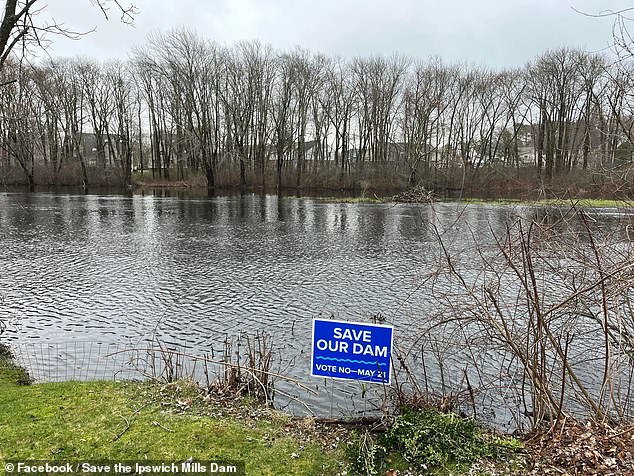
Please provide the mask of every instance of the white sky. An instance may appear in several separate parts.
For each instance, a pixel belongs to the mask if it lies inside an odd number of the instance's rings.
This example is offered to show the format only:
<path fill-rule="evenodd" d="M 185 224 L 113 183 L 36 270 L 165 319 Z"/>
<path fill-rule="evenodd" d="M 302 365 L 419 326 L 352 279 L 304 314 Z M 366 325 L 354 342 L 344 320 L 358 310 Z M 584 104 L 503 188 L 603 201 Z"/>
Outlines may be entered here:
<path fill-rule="evenodd" d="M 98 30 L 76 41 L 55 37 L 50 52 L 54 56 L 69 56 L 80 54 L 105 59 L 114 57 L 125 58 L 134 44 L 141 45 L 149 32 L 183 26 L 196 30 L 202 35 L 223 44 L 231 44 L 236 41 L 256 39 L 280 49 L 290 49 L 297 46 L 331 55 L 351 56 L 401 52 L 413 57 L 424 59 L 437 54 L 447 62 L 464 61 L 492 67 L 520 66 L 546 50 L 563 46 L 576 46 L 597 52 L 608 47 L 611 41 L 613 20 L 609 18 L 590 18 L 575 12 L 573 8 L 590 13 L 599 13 L 607 9 L 616 10 L 631 7 L 633 2 L 622 0 L 328 0 L 133 0 L 139 11 L 133 26 L 122 24 L 114 9 L 109 22 L 90 0 L 48 0 L 48 6 L 42 17 L 51 17 L 75 30 Z"/>

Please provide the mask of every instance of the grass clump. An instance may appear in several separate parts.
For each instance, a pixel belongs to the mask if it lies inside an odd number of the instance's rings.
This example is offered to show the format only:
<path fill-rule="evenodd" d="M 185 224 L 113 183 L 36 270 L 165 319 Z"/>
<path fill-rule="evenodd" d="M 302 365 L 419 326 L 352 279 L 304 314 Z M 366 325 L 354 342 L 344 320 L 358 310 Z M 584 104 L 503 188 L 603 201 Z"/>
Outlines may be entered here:
<path fill-rule="evenodd" d="M 621 209 L 632 208 L 634 202 L 629 200 L 572 198 L 568 199 L 560 198 L 554 198 L 530 200 L 512 199 L 492 199 L 470 198 L 463 198 L 459 200 L 445 200 L 449 203 L 459 203 L 473 205 L 523 206 L 548 207 L 556 207 L 598 208 L 614 208 Z"/>
<path fill-rule="evenodd" d="M 330 203 L 353 204 L 379 204 L 386 203 L 385 199 L 375 196 L 363 196 L 349 197 L 346 196 L 342 197 L 309 197 L 316 201 Z"/>
<path fill-rule="evenodd" d="M 20 385 L 29 385 L 32 383 L 32 379 L 28 372 L 23 368 L 15 364 L 10 348 L 7 345 L 0 343 L 0 385 L 4 382 Z"/>
<path fill-rule="evenodd" d="M 349 445 L 348 454 L 354 470 L 361 474 L 384 474 L 386 470 L 391 469 L 423 471 L 427 474 L 443 475 L 466 471 L 475 464 L 485 460 L 501 460 L 511 456 L 521 448 L 521 443 L 513 438 L 499 436 L 485 429 L 472 418 L 463 418 L 451 413 L 443 413 L 433 408 L 403 408 L 390 422 L 385 432 L 375 437 L 368 433 L 359 436 Z"/>

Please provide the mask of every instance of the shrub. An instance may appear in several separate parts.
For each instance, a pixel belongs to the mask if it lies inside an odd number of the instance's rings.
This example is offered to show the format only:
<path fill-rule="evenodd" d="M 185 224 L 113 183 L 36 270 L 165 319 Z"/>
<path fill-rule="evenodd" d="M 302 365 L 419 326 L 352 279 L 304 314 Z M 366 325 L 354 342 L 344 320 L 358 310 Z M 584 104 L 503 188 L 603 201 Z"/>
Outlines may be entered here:
<path fill-rule="evenodd" d="M 349 455 L 353 470 L 361 474 L 379 474 L 389 463 L 399 466 L 410 467 L 424 471 L 446 468 L 452 468 L 461 472 L 480 460 L 489 459 L 494 460 L 509 456 L 521 447 L 521 443 L 511 437 L 502 437 L 484 429 L 472 418 L 463 418 L 451 413 L 443 413 L 433 408 L 420 409 L 406 407 L 393 417 L 386 431 L 378 437 L 373 437 L 369 432 L 354 439 L 349 445 Z"/>

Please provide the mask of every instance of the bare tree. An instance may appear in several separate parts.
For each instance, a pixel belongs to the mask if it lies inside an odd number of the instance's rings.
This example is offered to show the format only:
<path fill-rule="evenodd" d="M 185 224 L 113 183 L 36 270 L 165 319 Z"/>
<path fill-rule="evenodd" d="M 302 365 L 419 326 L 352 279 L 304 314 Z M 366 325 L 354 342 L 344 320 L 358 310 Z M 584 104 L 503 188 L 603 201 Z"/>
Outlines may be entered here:
<path fill-rule="evenodd" d="M 334 129 L 334 158 L 335 166 L 340 165 L 342 174 L 346 171 L 349 165 L 349 155 L 352 139 L 352 120 L 354 112 L 356 97 L 350 64 L 340 59 L 336 59 L 329 63 L 325 72 L 324 88 L 318 95 L 317 99 L 325 115 Z"/>
<path fill-rule="evenodd" d="M 319 84 L 320 70 L 321 66 L 318 60 L 306 50 L 296 49 L 290 55 L 290 59 L 293 63 L 296 80 L 294 83 L 297 108 L 296 123 L 297 138 L 296 161 L 296 178 L 295 185 L 298 189 L 302 183 L 302 175 L 305 167 L 306 155 L 306 147 L 309 117 L 309 112 L 312 104 L 316 99 L 316 89 Z"/>
<path fill-rule="evenodd" d="M 4 12 L 0 26 L 0 68 L 2 68 L 10 54 L 21 44 L 24 51 L 32 45 L 43 46 L 48 34 L 59 34 L 72 37 L 78 37 L 85 33 L 69 30 L 61 24 L 50 21 L 38 21 L 46 7 L 46 2 L 41 0 L 6 0 L 4 6 Z M 119 0 L 89 0 L 100 9 L 107 18 L 111 9 L 116 10 L 120 15 L 121 21 L 131 23 L 137 11 L 134 5 L 124 3 Z"/>
<path fill-rule="evenodd" d="M 224 86 L 220 91 L 226 116 L 228 141 L 227 147 L 236 153 L 239 164 L 239 179 L 240 187 L 244 188 L 247 182 L 246 173 L 248 168 L 253 170 L 255 163 L 255 156 L 264 152 L 260 147 L 265 145 L 267 135 L 268 103 L 271 79 L 267 72 L 267 65 L 270 61 L 270 48 L 263 47 L 259 42 L 243 42 L 238 44 L 236 51 L 225 51 L 226 67 L 224 78 Z M 264 174 L 264 155 L 258 155 L 260 166 L 260 173 Z"/>
<path fill-rule="evenodd" d="M 173 147 L 174 131 L 185 134 L 189 145 L 193 147 L 205 172 L 208 188 L 213 189 L 216 185 L 215 181 L 221 141 L 219 118 L 220 112 L 220 98 L 219 91 L 222 76 L 216 73 L 222 70 L 224 61 L 220 50 L 216 45 L 204 40 L 194 33 L 186 30 L 174 30 L 164 35 L 157 34 L 151 43 L 152 51 L 154 57 L 151 61 L 159 62 L 157 66 L 165 81 L 161 93 L 166 95 L 165 100 L 171 114 L 169 118 L 170 130 L 166 133 L 165 140 Z M 165 113 L 162 131 L 168 131 Z"/>
<path fill-rule="evenodd" d="M 293 144 L 295 138 L 293 117 L 296 112 L 294 98 L 294 83 L 297 79 L 292 57 L 287 54 L 281 54 L 276 59 L 277 73 L 274 84 L 271 105 L 271 115 L 274 127 L 274 137 L 276 156 L 276 186 L 279 193 L 282 187 L 282 172 L 285 160 L 285 155 L 292 150 Z"/>
<path fill-rule="evenodd" d="M 31 139 L 34 125 L 33 120 L 36 111 L 33 110 L 34 101 L 32 96 L 34 91 L 30 84 L 31 80 L 30 76 L 16 64 L 7 63 L 7 68 L 2 70 L 4 75 L 9 74 L 14 75 L 17 79 L 6 84 L 0 91 L 0 112 L 2 120 L 2 129 L 3 133 L 2 148 L 4 153 L 7 157 L 16 161 L 26 176 L 27 184 L 31 190 L 35 184 L 35 161 L 34 144 Z"/>
<path fill-rule="evenodd" d="M 399 105 L 398 100 L 410 62 L 408 58 L 399 55 L 395 55 L 388 59 L 380 57 L 359 58 L 354 61 L 352 66 L 356 83 L 356 90 L 359 100 L 359 108 L 358 113 L 360 138 L 359 149 L 363 158 L 367 154 L 369 160 L 375 162 L 387 162 L 389 151 L 389 145 L 393 138 L 392 134 Z"/>
<path fill-rule="evenodd" d="M 276 186 L 318 185 L 353 187 L 377 181 L 392 187 L 418 184 L 423 177 L 429 186 L 452 188 L 515 180 L 504 167 L 514 167 L 514 174 L 540 187 L 556 176 L 572 181 L 577 169 L 584 178 L 599 176 L 624 188 L 632 156 L 628 151 L 633 142 L 634 78 L 624 62 L 610 68 L 602 56 L 566 47 L 545 53 L 523 68 L 511 71 L 495 71 L 473 66 L 443 64 L 438 58 L 413 64 L 403 56 L 346 59 L 329 58 L 299 49 L 281 53 L 255 41 L 222 48 L 193 32 L 181 29 L 150 36 L 146 45 L 135 50 L 131 64 L 111 67 L 90 59 L 52 61 L 23 66 L 31 79 L 21 87 L 35 89 L 27 94 L 33 125 L 28 135 L 34 146 L 34 171 L 43 165 L 38 181 L 73 180 L 64 172 L 80 164 L 82 184 L 92 175 L 98 180 L 114 177 L 110 169 L 123 167 L 123 184 L 131 184 L 129 169 L 149 170 L 160 179 L 182 179 L 200 174 L 206 178 L 208 187 L 266 185 L 268 175 L 274 172 Z M 83 162 L 79 148 L 84 132 L 91 135 L 97 157 Z M 15 77 L 6 76 L 5 82 L 17 79 L 18 70 L 12 67 Z"/>
<path fill-rule="evenodd" d="M 582 51 L 568 48 L 562 48 L 557 50 L 548 52 L 537 59 L 530 69 L 532 94 L 539 111 L 538 154 L 544 157 L 544 168 L 546 177 L 568 172 L 576 162 L 575 156 L 583 139 L 588 147 L 589 130 L 584 124 L 584 118 L 589 121 L 594 88 L 598 77 L 597 72 L 602 70 L 601 61 Z M 541 168 L 541 160 L 537 166 Z"/>
<path fill-rule="evenodd" d="M 447 69 L 438 58 L 428 63 L 418 63 L 407 80 L 402 99 L 401 126 L 405 148 L 404 153 L 405 162 L 409 170 L 408 182 L 411 187 L 417 185 L 422 172 L 425 176 L 431 169 L 431 158 L 438 147 L 435 132 L 444 112 L 448 105 L 447 92 L 449 75 Z M 422 164 L 424 170 L 420 170 Z"/>
<path fill-rule="evenodd" d="M 133 137 L 138 126 L 135 122 L 136 103 L 138 96 L 134 94 L 133 83 L 130 77 L 130 71 L 126 64 L 118 61 L 107 63 L 104 68 L 106 82 L 111 86 L 111 94 L 112 110 L 105 126 L 105 133 L 110 151 L 110 158 L 114 157 L 121 170 L 121 183 L 125 186 L 132 186 L 132 175 Z"/>
<path fill-rule="evenodd" d="M 97 165 L 101 168 L 106 168 L 106 155 L 107 133 L 108 123 L 112 115 L 113 110 L 112 89 L 112 84 L 109 80 L 105 78 L 103 66 L 95 61 L 87 60 L 82 60 L 77 64 L 78 74 L 86 99 L 87 113 L 88 121 L 94 133 L 97 156 Z"/>

